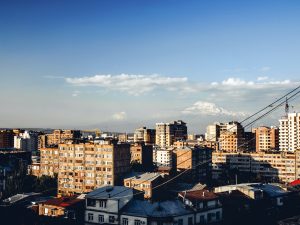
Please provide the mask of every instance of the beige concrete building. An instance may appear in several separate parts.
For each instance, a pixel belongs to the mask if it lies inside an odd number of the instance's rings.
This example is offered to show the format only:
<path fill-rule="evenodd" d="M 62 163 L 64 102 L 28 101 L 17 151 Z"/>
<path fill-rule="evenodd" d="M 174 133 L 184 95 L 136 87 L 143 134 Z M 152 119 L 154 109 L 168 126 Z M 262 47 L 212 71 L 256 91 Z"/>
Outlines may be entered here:
<path fill-rule="evenodd" d="M 278 128 L 274 127 L 270 127 L 263 126 L 256 128 L 255 128 L 251 131 L 256 134 L 255 135 L 256 147 L 256 152 L 267 151 L 274 150 L 278 150 L 279 148 L 279 132 Z"/>
<path fill-rule="evenodd" d="M 257 174 L 270 180 L 274 181 L 278 180 L 282 182 L 290 182 L 297 179 L 300 179 L 300 150 L 298 150 L 293 153 L 283 152 L 277 152 L 269 153 L 271 152 L 248 153 L 240 153 L 218 152 L 212 152 L 212 171 L 213 179 L 220 179 L 221 175 L 225 170 L 232 169 L 237 169 L 241 172 L 249 172 Z"/>
<path fill-rule="evenodd" d="M 141 128 L 136 129 L 134 133 L 134 142 L 145 142 L 147 144 L 154 144 L 155 142 L 155 129 L 149 129 L 145 127 L 141 127 Z"/>
<path fill-rule="evenodd" d="M 53 177 L 54 176 L 58 174 L 59 170 L 59 154 L 58 147 L 54 148 L 41 148 L 40 151 L 40 171 L 39 176 L 40 176 L 44 175 Z"/>
<path fill-rule="evenodd" d="M 186 140 L 187 138 L 187 128 L 186 123 L 180 120 L 169 123 L 156 123 L 156 138 L 155 142 L 157 146 L 164 147 L 168 147 L 172 145 L 176 141 L 182 140 Z"/>
<path fill-rule="evenodd" d="M 244 143 L 244 139 L 242 135 L 235 132 L 225 132 L 220 134 L 219 143 L 219 150 L 224 151 L 230 152 L 234 152 L 241 151 Z"/>
<path fill-rule="evenodd" d="M 177 171 L 191 170 L 190 172 L 190 176 L 186 176 L 193 181 L 205 181 L 210 177 L 211 173 L 210 167 L 211 163 L 212 151 L 211 149 L 205 147 L 195 146 L 187 146 L 187 142 L 175 142 L 174 144 L 175 150 L 174 148 L 174 153 L 176 161 L 176 165 Z"/>
<path fill-rule="evenodd" d="M 80 138 L 80 131 L 78 130 L 54 130 L 52 134 L 46 134 L 47 146 L 59 145 L 57 144 L 64 143 L 66 140 L 71 139 Z"/>
<path fill-rule="evenodd" d="M 154 197 L 155 191 L 153 188 L 160 184 L 162 180 L 162 176 L 158 173 L 144 173 L 142 174 L 134 175 L 125 179 L 124 180 L 124 186 L 127 187 L 135 189 L 144 192 L 144 198 L 148 199 Z"/>
<path fill-rule="evenodd" d="M 59 162 L 58 185 L 58 196 L 66 195 L 70 195 L 78 193 L 87 193 L 103 185 L 116 185 L 121 182 L 123 175 L 130 170 L 130 144 L 113 144 L 108 141 L 100 144 L 92 144 L 88 143 L 82 144 L 59 144 Z"/>
<path fill-rule="evenodd" d="M 152 168 L 153 164 L 153 146 L 151 145 L 146 145 L 143 143 L 132 143 L 130 147 L 131 159 L 131 163 L 137 163 L 143 166 L 144 169 L 151 168 Z"/>

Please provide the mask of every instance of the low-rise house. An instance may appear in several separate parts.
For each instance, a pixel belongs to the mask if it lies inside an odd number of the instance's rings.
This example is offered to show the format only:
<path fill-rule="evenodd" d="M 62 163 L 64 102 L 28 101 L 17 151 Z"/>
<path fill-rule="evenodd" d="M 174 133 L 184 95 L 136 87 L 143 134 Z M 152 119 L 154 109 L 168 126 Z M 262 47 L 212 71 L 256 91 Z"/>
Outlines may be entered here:
<path fill-rule="evenodd" d="M 222 205 L 221 205 L 219 197 L 214 193 L 207 190 L 197 190 L 193 191 L 187 191 L 179 193 L 179 198 L 182 199 L 183 203 L 190 208 L 195 212 L 195 223 L 198 224 L 205 224 L 219 222 L 222 220 Z"/>
<path fill-rule="evenodd" d="M 119 224 L 120 219 L 120 213 L 124 206 L 133 199 L 133 195 L 134 193 L 133 189 L 127 187 L 119 186 L 105 186 L 95 190 L 91 192 L 86 195 L 85 219 L 86 224 Z"/>
<path fill-rule="evenodd" d="M 39 204 L 39 215 L 55 217 L 64 217 L 66 218 L 80 220 L 81 214 L 83 214 L 84 204 L 84 198 L 81 197 L 83 196 L 74 196 L 70 197 L 63 197 L 50 199 L 44 202 Z"/>
<path fill-rule="evenodd" d="M 152 189 L 161 183 L 163 179 L 161 175 L 158 173 L 141 173 L 136 175 L 130 174 L 132 175 L 125 179 L 124 180 L 124 186 L 129 188 L 133 188 L 137 190 L 145 192 L 144 193 L 144 198 L 148 199 L 154 197 L 155 193 L 159 190 L 155 189 L 156 190 Z"/>
<path fill-rule="evenodd" d="M 107 186 L 95 190 L 92 192 L 86 195 L 85 224 L 87 225 L 98 224 L 134 225 L 191 225 L 211 223 L 221 221 L 222 217 L 222 208 L 218 198 L 215 194 L 207 191 L 194 191 L 182 193 L 180 196 L 181 200 L 177 199 L 173 200 L 153 202 L 142 200 L 140 200 L 134 197 L 139 193 L 134 193 L 134 190 L 126 187 L 118 186 L 111 187 Z"/>
<path fill-rule="evenodd" d="M 153 202 L 138 200 L 132 200 L 122 211 L 120 219 L 120 225 L 171 225 L 175 224 L 180 225 L 191 225 L 195 224 L 194 212 L 191 210 L 186 208 L 184 204 L 181 201 L 177 200 L 158 202 Z"/>

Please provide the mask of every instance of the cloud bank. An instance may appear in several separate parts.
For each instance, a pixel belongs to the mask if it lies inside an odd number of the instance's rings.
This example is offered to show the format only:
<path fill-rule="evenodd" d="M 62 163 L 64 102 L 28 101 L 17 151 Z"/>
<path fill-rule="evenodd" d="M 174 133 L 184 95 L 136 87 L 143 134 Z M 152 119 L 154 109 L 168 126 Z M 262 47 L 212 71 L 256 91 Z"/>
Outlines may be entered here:
<path fill-rule="evenodd" d="M 190 107 L 185 108 L 182 112 L 183 114 L 190 115 L 208 115 L 219 116 L 223 115 L 228 116 L 244 116 L 247 114 L 243 112 L 236 112 L 230 111 L 226 109 L 216 105 L 217 104 L 209 102 L 201 101 L 197 101 Z"/>
<path fill-rule="evenodd" d="M 157 75 L 158 74 L 150 75 L 139 75 L 121 74 L 119 75 L 99 75 L 89 76 L 74 78 L 65 78 L 66 82 L 75 86 L 96 86 L 110 90 L 115 90 L 123 92 L 126 92 L 131 95 L 138 95 L 159 89 L 170 91 L 187 91 L 187 77 L 172 77 Z"/>

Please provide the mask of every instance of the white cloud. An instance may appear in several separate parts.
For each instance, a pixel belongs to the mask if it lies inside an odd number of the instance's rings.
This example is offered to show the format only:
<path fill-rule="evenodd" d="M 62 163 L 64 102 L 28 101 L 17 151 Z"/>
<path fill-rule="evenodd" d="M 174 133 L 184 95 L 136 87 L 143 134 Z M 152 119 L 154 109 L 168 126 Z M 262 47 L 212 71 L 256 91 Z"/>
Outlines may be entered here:
<path fill-rule="evenodd" d="M 259 69 L 261 70 L 259 71 L 266 72 L 271 70 L 271 67 L 267 66 L 265 66 Z"/>
<path fill-rule="evenodd" d="M 115 120 L 121 121 L 126 119 L 127 115 L 126 112 L 122 111 L 124 112 L 119 112 L 112 115 L 112 118 Z"/>
<path fill-rule="evenodd" d="M 288 79 L 284 80 L 272 80 L 267 77 L 258 77 L 256 81 L 247 81 L 243 79 L 236 77 L 231 77 L 219 83 L 217 82 L 212 82 L 210 86 L 213 89 L 226 89 L 230 88 L 231 90 L 234 89 L 264 89 L 278 87 L 278 88 L 283 87 L 283 88 L 292 87 L 298 85 L 300 82 L 292 82 Z"/>
<path fill-rule="evenodd" d="M 197 101 L 197 102 L 192 105 L 192 106 L 187 108 L 182 111 L 183 114 L 194 115 L 216 115 L 235 116 L 245 116 L 246 114 L 247 113 L 239 112 L 235 112 L 227 110 L 219 106 L 218 106 L 214 103 L 202 101 Z"/>
<path fill-rule="evenodd" d="M 262 77 L 257 77 L 257 81 L 264 81 L 269 79 L 269 77 L 267 76 L 260 76 Z"/>
<path fill-rule="evenodd" d="M 188 85 L 188 81 L 187 77 L 172 77 L 157 75 L 158 74 L 150 75 L 139 75 L 121 74 L 119 75 L 101 75 L 89 76 L 74 78 L 65 78 L 66 82 L 73 85 L 78 86 L 96 86 L 104 88 L 110 90 L 115 90 L 119 91 L 126 92 L 132 95 L 138 95 L 158 89 L 170 91 L 188 92 L 193 89 Z"/>

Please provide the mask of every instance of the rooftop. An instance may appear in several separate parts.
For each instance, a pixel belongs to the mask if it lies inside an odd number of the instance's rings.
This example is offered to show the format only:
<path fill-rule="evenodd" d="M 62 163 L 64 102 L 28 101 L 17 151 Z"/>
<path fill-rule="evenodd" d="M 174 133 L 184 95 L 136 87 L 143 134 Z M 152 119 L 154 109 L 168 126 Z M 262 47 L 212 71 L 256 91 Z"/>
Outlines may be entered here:
<path fill-rule="evenodd" d="M 194 190 L 196 191 L 181 192 L 180 194 L 181 196 L 186 198 L 190 200 L 200 200 L 204 201 L 217 199 L 219 197 L 216 194 L 207 190 Z"/>
<path fill-rule="evenodd" d="M 111 198 L 116 199 L 131 198 L 133 195 L 133 190 L 130 188 L 122 186 L 103 186 L 87 194 L 86 197 L 90 198 L 99 199 L 107 199 Z"/>
<path fill-rule="evenodd" d="M 63 197 L 50 199 L 43 203 L 45 205 L 49 205 L 61 207 L 68 207 L 73 205 L 79 202 L 83 202 L 84 200 L 85 199 L 80 199 L 76 197 L 78 196 L 73 196 L 69 197 Z"/>
<path fill-rule="evenodd" d="M 181 201 L 177 200 L 170 201 L 156 202 L 152 203 L 148 201 L 138 200 L 133 200 L 124 208 L 123 213 L 127 215 L 137 215 L 141 216 L 160 217 L 176 216 L 181 215 L 192 213 L 190 210 L 186 209 L 184 205 Z"/>
<path fill-rule="evenodd" d="M 162 176 L 158 173 L 153 173 L 147 172 L 147 173 L 129 174 L 125 179 L 139 180 L 142 181 L 146 180 L 148 181 L 152 181 Z"/>

